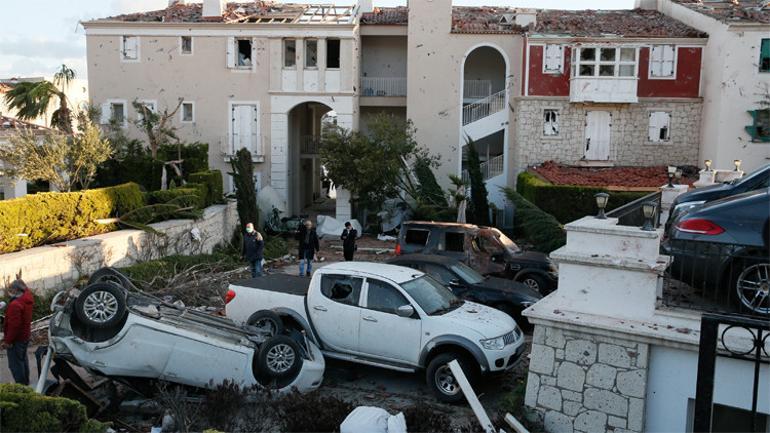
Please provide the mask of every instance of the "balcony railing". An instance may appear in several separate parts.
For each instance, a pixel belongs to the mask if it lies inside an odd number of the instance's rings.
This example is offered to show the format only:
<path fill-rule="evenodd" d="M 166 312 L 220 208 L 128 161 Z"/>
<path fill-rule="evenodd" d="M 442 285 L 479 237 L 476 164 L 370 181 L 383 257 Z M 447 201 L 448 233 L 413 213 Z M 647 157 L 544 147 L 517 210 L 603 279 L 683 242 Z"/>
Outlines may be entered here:
<path fill-rule="evenodd" d="M 499 175 L 502 175 L 504 171 L 504 154 L 502 154 L 491 158 L 487 161 L 482 162 L 480 165 L 481 172 L 484 180 L 488 180 Z M 464 169 L 461 174 L 462 180 L 467 183 L 470 181 L 468 169 Z"/>
<path fill-rule="evenodd" d="M 482 119 L 503 110 L 505 107 L 505 102 L 506 90 L 501 91 L 473 103 L 466 105 L 462 108 L 462 121 L 463 126 Z"/>
<path fill-rule="evenodd" d="M 492 84 L 490 80 L 464 80 L 463 85 L 463 95 L 464 99 L 482 99 L 487 97 L 492 94 Z"/>
<path fill-rule="evenodd" d="M 399 97 L 406 96 L 407 92 L 406 79 L 405 77 L 361 77 L 361 87 L 362 91 L 361 96 L 368 97 Z"/>
<path fill-rule="evenodd" d="M 608 217 L 618 218 L 618 225 L 627 226 L 632 226 L 641 227 L 644 223 L 645 218 L 643 214 L 642 207 L 645 203 L 651 202 L 655 204 L 655 214 L 653 218 L 654 227 L 660 227 L 660 225 L 661 192 L 658 191 L 647 195 L 612 210 L 607 213 Z"/>
<path fill-rule="evenodd" d="M 316 155 L 319 153 L 320 145 L 320 139 L 312 135 L 306 135 L 301 137 L 301 154 L 308 155 Z"/>

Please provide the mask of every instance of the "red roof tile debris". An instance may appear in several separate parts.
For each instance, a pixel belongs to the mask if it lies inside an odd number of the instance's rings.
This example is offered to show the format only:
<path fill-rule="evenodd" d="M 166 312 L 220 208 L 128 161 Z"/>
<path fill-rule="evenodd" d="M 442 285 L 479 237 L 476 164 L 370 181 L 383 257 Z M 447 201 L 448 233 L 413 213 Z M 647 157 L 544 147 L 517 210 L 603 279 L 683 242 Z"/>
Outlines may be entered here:
<path fill-rule="evenodd" d="M 520 34 L 525 32 L 529 28 L 516 25 L 513 21 L 515 16 L 518 12 L 516 8 L 494 7 L 481 6 L 477 7 L 470 7 L 454 6 L 452 12 L 452 24 L 451 31 L 454 33 L 484 33 L 507 34 Z"/>
<path fill-rule="evenodd" d="M 543 10 L 538 13 L 537 21 L 533 32 L 543 34 L 564 34 L 577 37 L 589 37 L 613 35 L 627 37 L 647 37 L 656 38 L 660 37 L 693 38 L 707 37 L 706 34 L 659 12 L 652 10 L 635 9 L 633 10 Z"/>
<path fill-rule="evenodd" d="M 403 6 L 398 7 L 375 7 L 372 12 L 363 13 L 360 20 L 360 23 L 366 25 L 408 25 L 408 8 Z"/>
<path fill-rule="evenodd" d="M 766 0 L 739 0 L 709 1 L 705 2 L 701 0 L 674 0 L 675 2 L 700 13 L 726 23 L 736 22 L 747 23 L 751 23 L 770 24 L 770 3 Z"/>
<path fill-rule="evenodd" d="M 667 166 L 593 168 L 562 165 L 553 161 L 548 161 L 540 165 L 529 169 L 553 184 L 564 185 L 629 188 L 656 188 L 668 183 Z M 697 180 L 697 176 L 685 177 L 678 181 L 683 184 L 690 184 Z M 691 171 L 695 173 L 695 169 L 684 172 L 687 174 Z"/>

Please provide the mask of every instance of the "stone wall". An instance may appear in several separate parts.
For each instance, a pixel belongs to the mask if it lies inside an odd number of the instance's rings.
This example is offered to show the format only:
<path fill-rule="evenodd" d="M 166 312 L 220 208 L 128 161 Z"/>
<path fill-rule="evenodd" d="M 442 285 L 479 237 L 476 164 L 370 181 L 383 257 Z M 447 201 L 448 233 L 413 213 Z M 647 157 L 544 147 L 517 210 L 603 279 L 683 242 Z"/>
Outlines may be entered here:
<path fill-rule="evenodd" d="M 525 404 L 536 409 L 542 417 L 546 431 L 550 433 L 573 432 L 610 432 L 619 433 L 643 431 L 646 385 L 649 351 L 649 345 L 618 338 L 586 333 L 584 328 L 579 332 L 537 324 L 534 330 L 530 368 L 527 381 Z"/>
<path fill-rule="evenodd" d="M 515 170 L 520 171 L 529 166 L 551 160 L 572 165 L 579 162 L 584 155 L 586 112 L 594 110 L 608 111 L 612 114 L 611 127 L 610 163 L 621 166 L 679 165 L 688 164 L 697 165 L 699 157 L 699 137 L 702 102 L 698 99 L 672 100 L 653 100 L 645 99 L 633 104 L 585 104 L 571 103 L 565 98 L 537 98 L 529 97 L 516 99 L 516 132 L 513 152 Z M 663 111 L 671 113 L 670 141 L 660 143 L 650 142 L 648 137 L 649 115 L 653 111 Z M 559 135 L 554 137 L 543 135 L 543 109 L 559 109 Z"/>
<path fill-rule="evenodd" d="M 175 254 L 188 255 L 210 253 L 215 246 L 225 241 L 229 241 L 237 225 L 238 218 L 235 201 L 227 204 L 212 206 L 204 210 L 203 218 L 196 220 L 171 220 L 149 225 L 163 236 L 140 230 L 121 230 L 91 237 L 33 248 L 18 252 L 0 255 L 0 285 L 8 284 L 20 271 L 26 283 L 35 291 L 39 293 L 63 288 L 75 282 L 79 277 L 88 275 L 102 266 L 128 266 L 138 262 Z"/>

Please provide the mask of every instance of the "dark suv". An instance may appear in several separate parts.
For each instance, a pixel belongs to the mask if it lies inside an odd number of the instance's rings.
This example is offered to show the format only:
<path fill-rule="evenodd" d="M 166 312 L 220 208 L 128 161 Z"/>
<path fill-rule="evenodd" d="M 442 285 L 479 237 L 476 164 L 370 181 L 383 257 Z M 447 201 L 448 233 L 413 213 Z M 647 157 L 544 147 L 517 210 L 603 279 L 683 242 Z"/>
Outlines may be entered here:
<path fill-rule="evenodd" d="M 541 294 L 545 295 L 556 289 L 558 276 L 555 264 L 543 253 L 523 251 L 509 238 L 497 229 L 469 224 L 433 222 L 410 221 L 402 223 L 396 248 L 396 254 L 435 254 L 450 257 L 465 263 L 483 275 L 490 275 L 520 281 Z"/>

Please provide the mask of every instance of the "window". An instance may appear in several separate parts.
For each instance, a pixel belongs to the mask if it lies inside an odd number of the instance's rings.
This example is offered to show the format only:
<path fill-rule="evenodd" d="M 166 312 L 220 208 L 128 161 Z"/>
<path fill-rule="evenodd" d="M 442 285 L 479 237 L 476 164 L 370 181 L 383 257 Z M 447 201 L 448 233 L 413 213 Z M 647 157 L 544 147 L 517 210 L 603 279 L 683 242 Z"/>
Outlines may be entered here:
<path fill-rule="evenodd" d="M 575 52 L 572 62 L 572 75 L 578 77 L 634 77 L 636 74 L 636 48 L 628 47 L 617 48 L 601 47 L 581 47 L 575 48 Z"/>
<path fill-rule="evenodd" d="M 668 142 L 670 139 L 670 127 L 671 115 L 667 112 L 651 112 L 649 115 L 649 141 L 657 143 L 662 142 Z"/>
<path fill-rule="evenodd" d="M 422 246 L 426 245 L 428 240 L 430 231 L 426 230 L 414 229 L 408 229 L 405 236 L 405 243 L 410 244 L 420 245 Z"/>
<path fill-rule="evenodd" d="M 770 72 L 770 39 L 762 39 L 761 41 L 759 63 L 759 72 Z"/>
<path fill-rule="evenodd" d="M 122 60 L 127 61 L 135 61 L 139 60 L 139 41 L 138 37 L 134 36 L 123 36 L 121 40 L 121 56 Z"/>
<path fill-rule="evenodd" d="M 340 39 L 327 39 L 327 46 L 326 67 L 329 69 L 340 69 Z"/>
<path fill-rule="evenodd" d="M 409 301 L 391 285 L 378 280 L 368 279 L 367 308 L 373 310 L 387 313 L 396 314 L 398 308 L 405 305 L 410 305 Z"/>
<path fill-rule="evenodd" d="M 465 250 L 464 247 L 465 234 L 461 232 L 445 232 L 445 251 L 463 252 Z"/>
<path fill-rule="evenodd" d="M 190 36 L 182 36 L 180 42 L 180 53 L 184 55 L 191 55 L 193 52 L 193 48 L 192 37 Z"/>
<path fill-rule="evenodd" d="M 183 102 L 181 108 L 181 122 L 194 122 L 194 102 Z"/>
<path fill-rule="evenodd" d="M 283 48 L 283 52 L 284 68 L 291 68 L 295 67 L 296 61 L 296 40 L 292 39 L 284 39 Z"/>
<path fill-rule="evenodd" d="M 755 110 L 747 112 L 752 116 L 753 121 L 752 125 L 746 126 L 745 128 L 754 142 L 770 142 L 770 109 L 763 109 L 761 110 Z"/>
<path fill-rule="evenodd" d="M 323 275 L 321 283 L 321 291 L 324 296 L 330 299 L 343 304 L 354 306 L 358 306 L 360 297 L 360 293 L 363 279 L 359 278 L 341 275 Z"/>
<path fill-rule="evenodd" d="M 237 39 L 237 67 L 251 68 L 252 64 L 252 39 Z"/>
<path fill-rule="evenodd" d="M 305 40 L 305 68 L 313 69 L 317 67 L 317 53 L 318 41 L 313 39 Z"/>
<path fill-rule="evenodd" d="M 155 101 L 137 101 L 141 105 L 137 109 L 137 118 L 141 123 L 144 119 L 144 112 L 142 108 L 143 107 L 149 111 L 155 113 L 157 109 Z"/>
<path fill-rule="evenodd" d="M 667 78 L 671 79 L 675 78 L 676 60 L 676 49 L 674 45 L 653 45 L 650 50 L 649 73 L 649 78 Z"/>
<path fill-rule="evenodd" d="M 121 102 L 114 102 L 110 104 L 110 113 L 109 122 L 119 125 L 124 125 L 126 122 L 126 107 L 125 103 Z"/>
<path fill-rule="evenodd" d="M 453 280 L 457 279 L 457 276 L 447 269 L 437 265 L 429 264 L 425 266 L 425 272 L 432 277 L 437 281 L 444 285 L 449 285 Z"/>
<path fill-rule="evenodd" d="M 547 44 L 544 48 L 543 71 L 544 74 L 557 74 L 562 72 L 563 60 L 563 45 Z"/>
<path fill-rule="evenodd" d="M 544 123 L 543 126 L 543 136 L 549 136 L 553 137 L 559 135 L 559 110 L 555 109 L 545 109 L 543 112 Z"/>

